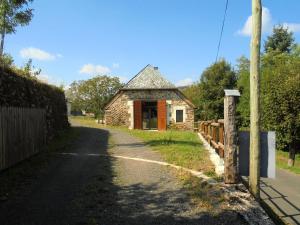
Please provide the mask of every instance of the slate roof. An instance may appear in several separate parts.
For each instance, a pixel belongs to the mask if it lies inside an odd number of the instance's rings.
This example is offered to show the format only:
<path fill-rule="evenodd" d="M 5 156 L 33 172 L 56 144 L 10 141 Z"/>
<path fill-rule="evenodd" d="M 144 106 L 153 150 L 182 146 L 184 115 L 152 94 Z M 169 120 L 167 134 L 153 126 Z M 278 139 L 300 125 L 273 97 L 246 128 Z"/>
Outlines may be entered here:
<path fill-rule="evenodd" d="M 159 71 L 157 67 L 153 67 L 152 65 L 148 65 L 144 68 L 126 84 L 122 89 L 172 89 L 176 89 L 175 85 L 174 85 L 163 77 Z"/>

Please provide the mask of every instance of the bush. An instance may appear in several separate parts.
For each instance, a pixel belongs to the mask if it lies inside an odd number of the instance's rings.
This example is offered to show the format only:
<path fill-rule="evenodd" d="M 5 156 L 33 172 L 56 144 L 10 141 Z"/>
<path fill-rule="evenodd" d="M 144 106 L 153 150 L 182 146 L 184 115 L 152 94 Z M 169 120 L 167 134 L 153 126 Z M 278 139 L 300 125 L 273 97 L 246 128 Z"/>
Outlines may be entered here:
<path fill-rule="evenodd" d="M 66 101 L 65 96 L 63 90 L 55 86 L 42 83 L 35 79 L 30 79 L 18 74 L 17 72 L 7 68 L 3 68 L 0 72 L 0 106 L 15 107 L 38 108 L 42 108 L 46 110 L 47 135 L 47 139 L 50 140 L 55 136 L 62 130 L 68 128 L 69 126 L 67 115 Z"/>

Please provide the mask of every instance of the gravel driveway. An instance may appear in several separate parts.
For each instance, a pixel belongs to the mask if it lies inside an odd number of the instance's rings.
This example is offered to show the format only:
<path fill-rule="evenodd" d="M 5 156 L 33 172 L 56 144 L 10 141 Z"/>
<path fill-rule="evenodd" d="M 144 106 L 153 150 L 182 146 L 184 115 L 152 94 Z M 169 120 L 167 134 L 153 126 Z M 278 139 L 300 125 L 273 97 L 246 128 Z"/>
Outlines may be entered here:
<path fill-rule="evenodd" d="M 113 130 L 105 130 L 83 127 L 76 127 L 80 132 L 80 137 L 66 149 L 56 153 L 49 153 L 49 160 L 42 171 L 37 171 L 24 190 L 17 191 L 14 196 L 10 196 L 8 200 L 0 202 L 0 220 L 2 225 L 16 225 L 21 224 L 40 225 L 55 224 L 59 225 L 84 224 L 182 224 L 246 224 L 246 222 L 235 213 L 230 211 L 225 211 L 213 216 L 204 210 L 193 206 L 192 202 L 181 185 L 167 167 L 149 163 L 110 157 L 109 155 L 118 155 L 142 158 L 161 161 L 159 153 L 152 151 L 139 140 L 124 132 Z M 109 149 L 108 140 L 110 132 L 114 144 L 113 148 Z"/>

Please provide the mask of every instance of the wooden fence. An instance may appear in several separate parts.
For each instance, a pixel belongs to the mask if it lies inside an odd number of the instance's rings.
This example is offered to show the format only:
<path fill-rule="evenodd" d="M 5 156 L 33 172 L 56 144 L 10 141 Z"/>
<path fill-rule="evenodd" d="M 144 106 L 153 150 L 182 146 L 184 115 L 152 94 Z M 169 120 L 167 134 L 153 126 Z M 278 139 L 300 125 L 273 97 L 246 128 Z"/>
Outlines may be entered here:
<path fill-rule="evenodd" d="M 45 143 L 46 125 L 46 114 L 44 109 L 28 108 L 0 107 L 0 170 L 7 168 L 39 152 L 41 148 Z"/>
<path fill-rule="evenodd" d="M 216 151 L 218 155 L 222 158 L 224 158 L 224 120 L 222 119 L 217 120 L 219 121 L 202 121 L 198 122 L 197 127 L 198 125 L 198 132 L 202 133 L 201 134 L 207 141 Z"/>

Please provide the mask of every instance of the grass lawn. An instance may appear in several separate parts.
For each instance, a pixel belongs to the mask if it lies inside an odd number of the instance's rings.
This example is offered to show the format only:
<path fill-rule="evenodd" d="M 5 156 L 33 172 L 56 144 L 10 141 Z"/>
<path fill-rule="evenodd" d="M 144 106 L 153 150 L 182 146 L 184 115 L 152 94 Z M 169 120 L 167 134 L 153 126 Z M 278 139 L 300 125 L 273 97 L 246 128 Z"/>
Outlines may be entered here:
<path fill-rule="evenodd" d="M 294 173 L 299 174 L 300 174 L 300 154 L 297 154 L 295 158 L 295 165 L 292 167 L 290 167 L 287 165 L 288 161 L 288 152 L 280 151 L 278 150 L 276 153 L 276 163 L 277 167 L 288 170 Z"/>
<path fill-rule="evenodd" d="M 127 130 L 130 134 L 143 140 L 146 144 L 150 145 L 153 149 L 161 153 L 162 157 L 169 163 L 196 170 L 201 171 L 210 176 L 215 176 L 214 167 L 209 158 L 209 154 L 204 148 L 196 133 L 193 132 L 169 130 L 164 132 L 153 131 L 131 130 Z"/>

